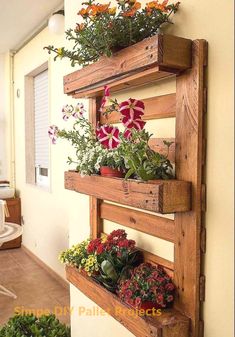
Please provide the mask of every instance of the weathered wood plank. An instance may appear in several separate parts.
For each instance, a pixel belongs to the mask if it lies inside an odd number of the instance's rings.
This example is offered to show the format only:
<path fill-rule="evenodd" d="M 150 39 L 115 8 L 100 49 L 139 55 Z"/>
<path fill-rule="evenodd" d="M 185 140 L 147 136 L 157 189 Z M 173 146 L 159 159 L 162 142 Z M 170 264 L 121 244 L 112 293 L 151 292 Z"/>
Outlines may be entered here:
<path fill-rule="evenodd" d="M 88 95 L 88 89 L 98 89 L 101 85 L 110 83 L 111 81 L 125 78 L 137 73 L 150 68 L 155 68 L 156 73 L 162 71 L 169 75 L 175 74 L 182 70 L 187 69 L 191 66 L 191 40 L 186 39 L 174 36 L 158 34 L 150 38 L 148 38 L 136 44 L 121 50 L 113 55 L 111 58 L 103 57 L 98 61 L 88 66 L 73 73 L 69 74 L 64 77 L 64 92 L 68 94 L 78 94 L 83 92 L 83 95 Z M 98 94 L 93 92 L 93 96 Z"/>
<path fill-rule="evenodd" d="M 168 155 L 168 159 L 173 163 L 175 163 L 175 138 L 152 138 L 149 140 L 149 144 L 150 148 L 154 150 L 154 151 L 164 155 Z M 169 149 L 169 153 L 167 153 L 167 148 L 163 141 L 173 142 Z"/>
<path fill-rule="evenodd" d="M 148 262 L 155 265 L 159 265 L 163 267 L 166 272 L 173 278 L 174 268 L 174 262 L 171 261 L 161 257 L 157 255 L 147 251 L 139 247 L 136 248 L 141 251 L 143 256 L 143 260 L 144 262 Z M 109 234 L 105 233 L 100 234 L 103 235 L 107 237 L 107 235 Z"/>
<path fill-rule="evenodd" d="M 184 212 L 190 210 L 191 205 L 190 197 L 191 183 L 185 181 L 173 180 L 156 180 L 145 182 L 134 180 L 126 180 L 118 178 L 110 178 L 98 176 L 99 175 L 81 177 L 78 173 L 69 171 L 70 172 L 65 172 L 65 188 L 96 197 L 96 198 L 103 199 L 119 203 L 160 213 Z"/>
<path fill-rule="evenodd" d="M 144 261 L 147 262 L 157 265 L 161 265 L 169 275 L 173 278 L 174 272 L 174 263 L 157 255 L 151 253 L 145 250 L 138 248 L 139 249 L 142 251 L 144 257 Z"/>
<path fill-rule="evenodd" d="M 203 40 L 197 40 L 193 42 L 193 62 L 192 69 L 187 71 L 177 78 L 176 101 L 176 173 L 177 179 L 182 179 L 192 181 L 192 208 L 191 212 L 176 214 L 175 219 L 176 242 L 175 249 L 175 266 L 174 281 L 178 288 L 178 292 L 179 296 L 175 304 L 179 308 L 191 318 L 192 322 L 191 329 L 191 337 L 199 337 L 200 305 L 200 296 L 199 292 L 200 286 L 201 260 L 200 245 L 201 219 L 202 205 L 201 201 L 202 189 L 202 166 L 203 160 L 202 155 L 203 133 L 203 110 L 204 106 L 203 102 L 204 96 L 204 62 L 206 55 L 206 42 Z"/>
<path fill-rule="evenodd" d="M 188 337 L 189 319 L 177 311 L 173 309 L 162 310 L 162 315 L 153 317 L 134 315 L 133 309 L 125 304 L 114 294 L 108 291 L 103 287 L 95 282 L 90 278 L 80 273 L 74 268 L 70 267 L 66 267 L 66 273 L 68 281 L 70 282 L 104 310 L 123 325 L 137 337 L 180 337 Z"/>
<path fill-rule="evenodd" d="M 139 231 L 172 242 L 175 240 L 174 233 L 174 220 L 172 220 L 155 215 L 148 214 L 143 212 L 115 205 L 102 202 L 100 208 L 100 215 L 102 219 L 105 219 L 122 225 Z"/>
<path fill-rule="evenodd" d="M 102 220 L 100 217 L 100 200 L 93 196 L 90 196 L 89 200 L 90 206 L 90 235 L 92 239 L 99 237 L 103 229 L 103 225 Z M 90 98 L 89 103 L 89 120 L 92 124 L 95 128 L 99 119 L 98 108 L 100 104 L 100 98 Z"/>
<path fill-rule="evenodd" d="M 129 75 L 129 74 L 120 75 L 118 78 L 114 78 L 102 81 L 101 82 L 82 89 L 78 89 L 66 94 L 74 96 L 73 98 L 95 97 L 103 95 L 104 87 L 106 85 L 108 85 L 112 94 L 121 91 L 131 89 L 148 84 L 155 83 L 155 82 L 164 78 L 171 77 L 175 76 L 175 74 L 167 72 L 163 70 L 158 66 L 146 70 Z"/>
<path fill-rule="evenodd" d="M 175 97 L 176 97 L 175 93 L 171 93 L 173 94 L 169 94 L 145 99 L 142 99 L 145 105 L 145 113 L 143 117 L 144 120 L 151 120 L 155 119 L 166 118 L 175 117 L 176 105 Z M 108 124 L 121 123 L 120 119 L 121 115 L 118 111 L 115 111 L 107 115 L 101 114 L 100 117 L 100 123 L 103 124 Z M 105 108 L 104 111 L 105 113 Z"/>

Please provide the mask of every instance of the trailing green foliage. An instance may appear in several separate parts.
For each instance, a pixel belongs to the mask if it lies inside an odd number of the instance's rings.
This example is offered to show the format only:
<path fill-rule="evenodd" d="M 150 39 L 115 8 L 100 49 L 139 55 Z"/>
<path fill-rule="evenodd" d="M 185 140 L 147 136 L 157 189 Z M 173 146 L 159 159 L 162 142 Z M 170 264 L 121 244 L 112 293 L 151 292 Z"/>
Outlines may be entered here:
<path fill-rule="evenodd" d="M 0 329 L 0 337 L 70 337 L 70 328 L 63 324 L 53 315 L 43 315 L 38 318 L 32 314 L 30 315 L 15 315 L 14 317 L 10 318 L 8 322 Z"/>
<path fill-rule="evenodd" d="M 84 66 L 96 61 L 103 55 L 110 57 L 113 52 L 134 44 L 158 33 L 160 27 L 164 24 L 172 23 L 170 18 L 173 13 L 176 13 L 179 7 L 179 3 L 168 4 L 168 0 L 164 0 L 162 4 L 157 1 L 148 2 L 143 9 L 141 3 L 135 0 L 116 0 L 118 6 L 110 8 L 110 3 L 104 4 L 95 3 L 93 0 L 82 3 L 86 6 L 77 13 L 82 18 L 83 22 L 77 25 L 75 29 L 69 29 L 65 32 L 66 36 L 73 46 L 71 51 L 63 47 L 58 48 L 51 45 L 44 48 L 50 53 L 56 53 L 54 59 L 61 58 L 70 58 L 72 67 L 77 64 Z"/>
<path fill-rule="evenodd" d="M 145 181 L 156 179 L 169 179 L 173 178 L 172 165 L 168 158 L 169 148 L 172 143 L 164 141 L 165 146 L 166 145 L 167 151 L 166 156 L 154 151 L 149 147 L 148 143 L 152 135 L 144 130 L 139 131 L 132 128 L 132 142 L 128 141 L 125 137 L 123 137 L 119 147 L 119 154 L 123 157 L 125 161 L 125 165 L 128 170 L 126 174 L 125 179 L 127 179 L 132 176 L 138 179 L 141 179 Z"/>

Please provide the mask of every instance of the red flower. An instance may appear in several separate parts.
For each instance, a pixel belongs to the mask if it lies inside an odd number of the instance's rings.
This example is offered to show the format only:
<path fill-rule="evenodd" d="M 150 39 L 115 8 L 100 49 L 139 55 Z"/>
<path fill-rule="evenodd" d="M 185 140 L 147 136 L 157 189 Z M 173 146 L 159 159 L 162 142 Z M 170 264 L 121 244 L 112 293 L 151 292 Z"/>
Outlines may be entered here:
<path fill-rule="evenodd" d="M 123 240 L 118 243 L 118 247 L 123 248 L 128 248 L 129 244 L 128 240 L 126 239 L 124 240 Z"/>
<path fill-rule="evenodd" d="M 119 230 L 115 230 L 110 233 L 107 238 L 107 241 L 115 241 L 122 240 L 126 239 L 127 235 L 125 231 L 126 230 L 117 229 Z"/>
<path fill-rule="evenodd" d="M 110 95 L 110 89 L 106 84 L 104 87 L 104 96 L 102 98 L 101 102 L 101 106 L 100 111 L 102 111 L 102 109 L 105 105 L 107 101 L 107 97 L 111 96 Z"/>
<path fill-rule="evenodd" d="M 98 238 L 93 240 L 88 244 L 87 249 L 87 253 L 90 254 L 95 253 L 97 248 L 101 245 L 102 245 L 101 238 Z"/>
<path fill-rule="evenodd" d="M 126 139 L 130 140 L 132 136 L 132 132 L 128 129 L 126 129 L 123 135 Z"/>
<path fill-rule="evenodd" d="M 104 251 L 104 246 L 105 245 L 102 244 L 98 245 L 97 250 L 96 249 L 97 255 L 98 255 L 102 254 Z"/>
<path fill-rule="evenodd" d="M 144 127 L 146 123 L 147 122 L 144 122 L 141 118 L 135 119 L 131 120 L 133 119 L 128 119 L 128 117 L 123 117 L 122 119 L 122 123 L 123 123 L 125 127 L 129 129 L 134 128 L 137 130 L 142 130 Z"/>
<path fill-rule="evenodd" d="M 153 265 L 149 263 L 143 263 L 132 271 L 130 280 L 124 281 L 120 284 L 119 297 L 126 302 L 130 304 L 132 300 L 134 305 L 137 309 L 142 302 L 146 301 L 156 302 L 160 308 L 166 308 L 168 304 L 174 300 L 174 291 L 175 287 L 170 278 L 167 281 L 165 277 L 166 273 L 162 267 Z M 160 277 L 161 282 L 157 281 Z"/>
<path fill-rule="evenodd" d="M 173 291 L 175 288 L 174 284 L 172 283 L 167 283 L 165 287 L 165 289 L 169 291 Z"/>
<path fill-rule="evenodd" d="M 172 302 L 174 298 L 173 295 L 168 295 L 167 298 L 167 302 Z"/>
<path fill-rule="evenodd" d="M 163 294 L 159 293 L 158 293 L 156 298 L 157 302 L 158 303 L 162 305 L 164 300 L 164 298 Z"/>
<path fill-rule="evenodd" d="M 135 303 L 136 307 L 139 307 L 141 305 L 142 301 L 140 297 L 138 297 L 135 299 Z"/>
<path fill-rule="evenodd" d="M 116 148 L 118 146 L 120 142 L 119 137 L 119 129 L 116 127 L 115 127 L 108 125 L 103 125 L 99 129 L 98 128 L 96 133 L 98 138 L 100 142 L 105 148 L 112 149 Z"/>
<path fill-rule="evenodd" d="M 119 104 L 120 109 L 119 110 L 122 115 L 132 120 L 134 119 L 141 118 L 142 115 L 144 115 L 144 111 L 145 107 L 143 102 L 142 101 L 130 98 L 130 99 L 127 100 Z"/>
<path fill-rule="evenodd" d="M 118 247 L 121 248 L 131 248 L 131 249 L 135 247 L 135 242 L 136 241 L 132 240 L 125 239 L 118 242 Z"/>
<path fill-rule="evenodd" d="M 144 104 L 142 101 L 130 98 L 129 100 L 125 101 L 120 104 L 120 108 L 119 110 L 123 117 L 122 118 L 122 122 L 126 128 L 131 129 L 129 128 L 134 128 L 138 130 L 142 130 L 144 127 L 145 123 L 141 118 L 141 117 L 144 113 Z M 130 137 L 130 133 L 126 133 L 126 138 Z"/>

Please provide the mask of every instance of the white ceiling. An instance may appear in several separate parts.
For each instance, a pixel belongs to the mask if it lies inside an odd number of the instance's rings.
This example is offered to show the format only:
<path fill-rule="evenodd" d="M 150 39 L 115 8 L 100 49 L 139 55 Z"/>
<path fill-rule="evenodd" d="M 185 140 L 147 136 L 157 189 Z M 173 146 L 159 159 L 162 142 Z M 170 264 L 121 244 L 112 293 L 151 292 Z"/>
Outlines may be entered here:
<path fill-rule="evenodd" d="M 63 7 L 63 0 L 0 0 L 0 53 L 4 53 L 10 50 L 17 50 L 20 46 L 29 36 L 34 34 L 41 26 L 45 25 L 49 16 L 55 11 Z"/>

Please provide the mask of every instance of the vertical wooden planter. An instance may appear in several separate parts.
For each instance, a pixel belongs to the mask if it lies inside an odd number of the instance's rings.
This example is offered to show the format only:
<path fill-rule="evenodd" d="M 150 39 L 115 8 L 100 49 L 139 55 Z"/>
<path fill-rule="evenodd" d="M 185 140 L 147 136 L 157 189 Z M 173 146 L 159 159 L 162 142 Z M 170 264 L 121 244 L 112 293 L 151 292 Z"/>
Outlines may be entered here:
<path fill-rule="evenodd" d="M 100 236 L 103 231 L 103 220 L 107 219 L 116 223 L 168 241 L 174 243 L 174 263 L 145 251 L 144 256 L 146 261 L 162 265 L 173 278 L 177 288 L 177 297 L 172 310 L 166 312 L 166 316 L 172 320 L 170 325 L 168 320 L 145 321 L 139 318 L 130 321 L 112 314 L 118 321 L 139 337 L 203 337 L 203 324 L 201 308 L 204 297 L 204 277 L 201 262 L 205 248 L 205 225 L 204 221 L 205 203 L 205 184 L 203 173 L 205 162 L 205 143 L 204 124 L 206 109 L 205 71 L 207 64 L 207 44 L 205 40 L 197 40 L 193 41 L 173 36 L 158 35 L 125 49 L 116 54 L 111 59 L 102 59 L 94 64 L 64 77 L 64 92 L 77 98 L 82 97 L 90 97 L 90 120 L 94 126 L 98 121 L 102 124 L 119 122 L 118 112 L 113 112 L 107 119 L 99 114 L 100 101 L 104 84 L 109 84 L 113 92 L 145 84 L 149 84 L 162 78 L 176 76 L 176 93 L 145 99 L 146 111 L 144 118 L 148 120 L 161 118 L 176 117 L 176 136 L 175 140 L 176 174 L 177 183 L 187 189 L 184 205 L 177 209 L 168 207 L 167 211 L 176 212 L 174 221 L 159 216 L 121 206 L 107 203 L 105 199 L 147 210 L 151 208 L 151 203 L 147 206 L 142 202 L 151 199 L 152 196 L 146 185 L 141 192 L 139 205 L 133 204 L 134 194 L 130 189 L 131 181 L 123 185 L 119 180 L 112 184 L 113 191 L 101 187 L 103 181 L 101 177 L 87 177 L 82 181 L 78 174 L 69 172 L 65 174 L 65 187 L 72 190 L 90 195 L 90 215 L 91 237 L 96 238 Z M 119 300 L 89 279 L 82 277 L 75 269 L 67 268 L 67 278 L 87 296 L 103 308 L 106 302 L 114 306 Z M 167 209 L 159 204 L 159 194 L 155 191 L 154 203 L 159 205 L 153 210 L 164 213 Z M 181 192 L 175 190 L 175 200 L 180 200 Z M 189 207 L 189 182 L 192 189 Z M 166 199 L 169 206 L 170 196 L 166 194 Z M 144 190 L 149 191 L 149 195 L 144 194 Z"/>

